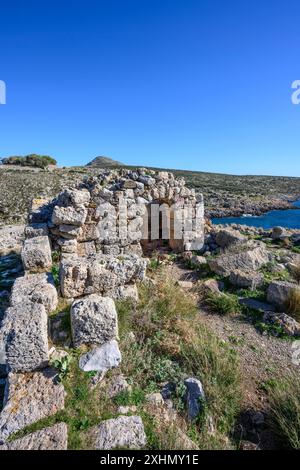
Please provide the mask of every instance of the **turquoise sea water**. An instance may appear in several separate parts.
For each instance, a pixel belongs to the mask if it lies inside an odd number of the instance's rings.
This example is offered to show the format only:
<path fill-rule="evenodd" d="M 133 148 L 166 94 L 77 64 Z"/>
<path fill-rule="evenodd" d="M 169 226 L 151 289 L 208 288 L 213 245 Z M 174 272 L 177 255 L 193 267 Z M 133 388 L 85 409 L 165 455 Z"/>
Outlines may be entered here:
<path fill-rule="evenodd" d="M 239 224 L 251 226 L 260 227 L 267 229 L 270 229 L 276 226 L 280 226 L 293 229 L 300 229 L 300 204 L 300 200 L 294 202 L 295 207 L 299 208 L 299 209 L 275 210 L 267 213 L 261 216 L 251 216 L 233 217 L 215 218 L 211 220 L 215 224 Z"/>

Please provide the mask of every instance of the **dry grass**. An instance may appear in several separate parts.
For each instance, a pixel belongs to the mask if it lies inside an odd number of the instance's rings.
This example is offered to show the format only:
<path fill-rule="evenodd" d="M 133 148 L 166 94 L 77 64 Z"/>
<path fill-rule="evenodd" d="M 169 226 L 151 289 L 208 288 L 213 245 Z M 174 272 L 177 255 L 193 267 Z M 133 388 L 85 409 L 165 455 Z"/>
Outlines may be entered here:
<path fill-rule="evenodd" d="M 292 271 L 292 275 L 294 279 L 295 279 L 298 284 L 300 284 L 300 264 L 296 264 L 298 265 L 293 266 Z"/>
<path fill-rule="evenodd" d="M 122 369 L 124 373 L 134 384 L 147 393 L 160 390 L 161 384 L 168 381 L 176 382 L 178 391 L 173 398 L 179 416 L 174 425 L 186 431 L 200 449 L 220 449 L 231 448 L 230 437 L 239 408 L 240 392 L 240 381 L 238 359 L 235 352 L 222 342 L 203 324 L 193 297 L 179 288 L 172 279 L 168 278 L 164 271 L 160 271 L 155 278 L 155 284 L 140 286 L 140 303 L 136 306 L 127 302 L 122 302 L 118 305 L 121 346 L 123 358 Z M 187 421 L 182 392 L 183 379 L 189 376 L 197 377 L 203 384 L 206 394 L 206 405 L 202 414 L 196 422 L 192 424 Z M 168 449 L 174 436 L 172 429 L 167 434 L 164 426 L 156 421 L 156 448 Z M 215 432 L 210 433 L 206 424 L 208 416 L 214 424 Z M 128 336 L 128 331 L 133 331 L 137 341 L 132 341 Z"/>
<path fill-rule="evenodd" d="M 271 415 L 275 431 L 283 441 L 286 447 L 294 449 L 300 449 L 300 382 L 299 378 L 291 377 L 282 382 L 279 382 L 270 392 L 270 397 Z"/>

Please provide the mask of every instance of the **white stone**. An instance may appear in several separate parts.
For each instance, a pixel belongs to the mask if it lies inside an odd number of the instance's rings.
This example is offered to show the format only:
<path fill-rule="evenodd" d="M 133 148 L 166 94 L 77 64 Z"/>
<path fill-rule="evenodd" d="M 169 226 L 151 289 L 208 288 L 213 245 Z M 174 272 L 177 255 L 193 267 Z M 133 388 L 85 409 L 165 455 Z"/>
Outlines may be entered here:
<path fill-rule="evenodd" d="M 114 368 L 119 366 L 121 362 L 121 354 L 116 340 L 112 340 L 99 347 L 94 349 L 80 357 L 79 364 L 80 369 L 86 372 L 89 371 L 98 371 L 104 374 L 110 369 Z"/>

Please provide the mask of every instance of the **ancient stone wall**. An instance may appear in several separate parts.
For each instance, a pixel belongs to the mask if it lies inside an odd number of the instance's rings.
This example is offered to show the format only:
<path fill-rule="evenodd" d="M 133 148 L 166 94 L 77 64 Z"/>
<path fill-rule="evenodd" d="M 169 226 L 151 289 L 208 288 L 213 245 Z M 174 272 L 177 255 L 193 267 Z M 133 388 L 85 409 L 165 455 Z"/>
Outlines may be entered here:
<path fill-rule="evenodd" d="M 98 253 L 114 256 L 131 253 L 142 255 L 142 246 L 156 246 L 163 237 L 171 248 L 180 251 L 202 249 L 204 234 L 203 200 L 200 195 L 196 200 L 195 191 L 186 187 L 183 178 L 175 179 L 172 173 L 140 169 L 136 171 L 124 170 L 103 172 L 97 177 L 90 178 L 76 187 L 62 192 L 52 203 L 34 207 L 29 219 L 32 225 L 31 232 L 35 229 L 42 233 L 44 227 L 35 223 L 46 223 L 52 242 L 53 248 L 61 252 L 63 258 L 74 258 L 74 254 L 82 256 Z M 153 220 L 156 216 L 157 220 L 157 228 L 155 229 Z"/>
<path fill-rule="evenodd" d="M 7 375 L 4 404 L 0 417 L 0 449 L 21 448 L 67 448 L 67 430 L 63 422 L 11 443 L 7 441 L 12 434 L 64 408 L 65 393 L 63 385 L 57 380 L 57 373 L 50 365 L 56 353 L 49 315 L 56 311 L 60 297 L 67 298 L 70 305 L 71 336 L 69 346 L 79 347 L 84 345 L 87 351 L 79 357 L 79 367 L 84 371 L 97 371 L 100 381 L 108 370 L 119 366 L 122 359 L 118 344 L 118 320 L 114 299 L 130 297 L 137 301 L 138 293 L 136 283 L 146 278 L 147 259 L 143 257 L 142 244 L 152 243 L 148 236 L 155 232 L 154 242 L 164 240 L 179 251 L 203 248 L 203 201 L 197 202 L 194 192 L 185 187 L 184 180 L 175 178 L 171 173 L 121 170 L 104 172 L 70 189 L 65 189 L 54 201 L 34 200 L 30 214 L 21 255 L 25 273 L 15 281 L 12 289 L 9 306 L 6 310 L 0 330 L 0 355 L 4 356 Z M 104 448 L 101 439 L 106 426 L 119 426 L 126 439 L 115 439 L 111 446 L 143 447 L 146 441 L 142 420 L 139 416 L 108 421 L 97 430 L 98 439 L 97 448 Z M 59 286 L 51 273 L 54 252 L 59 262 Z M 180 225 L 176 214 L 177 208 L 179 214 L 187 213 L 187 225 Z M 154 204 L 159 206 L 156 210 L 158 225 L 149 227 L 148 223 L 153 224 L 152 211 Z M 136 428 L 140 436 L 139 442 L 135 438 Z M 128 425 L 134 430 L 128 437 Z"/>

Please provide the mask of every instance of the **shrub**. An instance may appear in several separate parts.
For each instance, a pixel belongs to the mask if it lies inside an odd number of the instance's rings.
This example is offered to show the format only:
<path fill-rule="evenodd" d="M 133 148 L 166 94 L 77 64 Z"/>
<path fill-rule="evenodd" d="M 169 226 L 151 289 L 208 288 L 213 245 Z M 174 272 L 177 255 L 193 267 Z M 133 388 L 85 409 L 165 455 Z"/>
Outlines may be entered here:
<path fill-rule="evenodd" d="M 286 302 L 286 306 L 287 312 L 288 313 L 292 316 L 298 321 L 300 321 L 300 291 L 297 289 L 293 289 L 290 293 Z"/>
<path fill-rule="evenodd" d="M 134 388 L 131 390 L 125 390 L 121 392 L 114 398 L 114 402 L 119 406 L 128 406 L 133 405 L 137 406 L 142 404 L 145 400 L 145 393 L 142 389 L 138 388 Z"/>
<path fill-rule="evenodd" d="M 55 159 L 49 156 L 40 155 L 34 154 L 28 154 L 30 155 L 22 156 L 14 156 L 6 158 L 2 160 L 3 164 L 8 165 L 13 165 L 28 166 L 41 168 L 45 168 L 50 165 L 56 165 L 56 162 L 57 163 Z"/>
<path fill-rule="evenodd" d="M 291 377 L 284 381 L 274 384 L 274 386 L 269 389 L 271 416 L 275 432 L 279 435 L 286 447 L 300 450 L 300 382 L 299 378 Z"/>
<path fill-rule="evenodd" d="M 236 314 L 241 312 L 241 307 L 237 296 L 233 294 L 225 293 L 218 294 L 214 293 L 209 293 L 207 296 L 206 301 L 208 304 L 214 311 L 223 315 L 229 315 Z"/>

